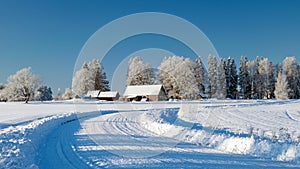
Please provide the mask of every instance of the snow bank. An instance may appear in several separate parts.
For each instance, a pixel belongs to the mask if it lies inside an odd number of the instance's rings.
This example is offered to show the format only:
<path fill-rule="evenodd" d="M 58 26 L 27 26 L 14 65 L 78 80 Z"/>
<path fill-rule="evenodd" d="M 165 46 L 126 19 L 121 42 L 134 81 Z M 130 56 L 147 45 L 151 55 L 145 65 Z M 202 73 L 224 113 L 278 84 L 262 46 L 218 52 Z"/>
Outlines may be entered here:
<path fill-rule="evenodd" d="M 285 141 L 277 140 L 273 140 L 266 138 L 262 138 L 258 136 L 250 136 L 238 134 L 232 132 L 228 132 L 226 129 L 214 128 L 209 128 L 201 126 L 196 126 L 185 125 L 190 123 L 188 122 L 182 122 L 185 121 L 179 118 L 179 117 L 184 115 L 177 115 L 183 112 L 180 112 L 174 113 L 174 109 L 168 109 L 164 110 L 159 110 L 148 112 L 143 113 L 140 118 L 144 128 L 158 135 L 166 137 L 174 138 L 179 142 L 196 144 L 197 145 L 206 148 L 210 148 L 219 152 L 230 154 L 238 154 L 249 155 L 269 159 L 281 161 L 286 161 L 300 163 L 300 143 L 286 140 Z"/>
<path fill-rule="evenodd" d="M 72 119 L 76 118 L 76 114 L 67 113 L 69 114 L 57 115 L 51 116 L 36 120 L 23 125 L 13 126 L 0 130 L 0 168 L 11 168 L 9 169 L 18 168 L 38 168 L 34 163 L 35 157 L 39 146 L 43 141 L 49 132 L 50 132 L 55 128 L 65 122 Z"/>
<path fill-rule="evenodd" d="M 253 137 L 248 138 L 230 137 L 226 139 L 216 148 L 222 151 L 237 154 L 249 154 L 251 151 L 253 147 L 255 141 Z"/>
<path fill-rule="evenodd" d="M 300 148 L 299 146 L 291 145 L 288 148 L 282 152 L 282 154 L 280 154 L 277 158 L 277 160 L 282 161 L 296 161 L 300 162 Z"/>
<path fill-rule="evenodd" d="M 171 137 L 173 137 L 181 133 L 185 129 L 179 126 L 171 125 L 176 121 L 177 117 L 177 113 L 178 109 L 165 109 L 163 110 L 152 110 L 148 112 L 143 113 L 140 117 L 139 121 L 141 121 L 144 127 L 148 130 L 160 136 Z"/>

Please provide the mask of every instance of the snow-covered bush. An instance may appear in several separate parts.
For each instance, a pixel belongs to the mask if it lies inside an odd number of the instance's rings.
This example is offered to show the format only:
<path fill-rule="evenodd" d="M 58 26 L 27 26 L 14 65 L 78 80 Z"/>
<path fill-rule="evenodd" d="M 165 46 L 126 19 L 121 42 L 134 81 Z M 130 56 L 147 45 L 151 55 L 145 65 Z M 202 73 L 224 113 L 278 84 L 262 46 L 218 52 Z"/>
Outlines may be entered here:
<path fill-rule="evenodd" d="M 74 94 L 70 88 L 66 88 L 65 91 L 66 92 L 62 95 L 62 99 L 64 100 L 68 100 L 74 98 Z"/>
<path fill-rule="evenodd" d="M 37 93 L 35 96 L 35 100 L 44 101 L 50 100 L 54 99 L 52 97 L 52 91 L 50 87 L 45 86 L 41 86 L 37 91 L 36 93 Z"/>

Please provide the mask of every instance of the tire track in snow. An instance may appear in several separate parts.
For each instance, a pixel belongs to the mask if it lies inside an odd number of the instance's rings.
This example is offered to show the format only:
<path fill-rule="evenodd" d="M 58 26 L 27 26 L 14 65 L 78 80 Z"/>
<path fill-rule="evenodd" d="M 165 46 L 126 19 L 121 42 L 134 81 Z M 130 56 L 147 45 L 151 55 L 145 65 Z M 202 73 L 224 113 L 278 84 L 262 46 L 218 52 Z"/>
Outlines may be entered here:
<path fill-rule="evenodd" d="M 56 128 L 48 135 L 48 139 L 46 141 L 43 145 L 39 147 L 39 154 L 36 161 L 37 161 L 38 168 L 43 169 L 43 168 L 48 169 L 86 169 L 92 167 L 92 161 L 89 161 L 88 158 L 84 158 L 84 156 L 81 152 L 76 149 L 79 146 L 80 142 L 78 142 L 78 137 L 76 134 L 82 127 L 79 120 L 83 120 L 95 117 L 95 116 L 99 116 L 103 115 L 96 111 L 97 112 L 89 112 L 78 115 L 76 119 L 72 119 L 64 122 Z M 84 144 L 88 143 L 91 144 L 94 142 L 86 135 Z M 116 111 L 109 111 L 110 113 L 114 113 Z M 96 166 L 92 168 L 97 168 Z"/>
<path fill-rule="evenodd" d="M 153 133 L 140 125 L 142 119 L 137 118 L 138 114 L 130 112 L 125 113 L 101 116 L 97 117 L 92 120 L 101 122 L 102 125 L 97 125 L 90 128 L 109 134 L 108 138 L 101 138 L 105 140 L 109 138 L 110 145 L 100 143 L 101 149 L 98 145 L 92 148 L 94 150 L 106 150 L 113 153 L 117 153 L 122 150 L 130 155 L 130 151 L 137 154 L 142 151 L 146 151 L 147 153 L 151 153 L 151 151 L 163 151 L 163 152 L 154 157 L 146 158 L 137 158 L 128 156 L 124 158 L 122 155 L 117 158 L 109 156 L 102 157 L 102 165 L 108 168 L 122 167 L 127 168 L 145 168 L 149 167 L 160 168 L 197 168 L 201 167 L 208 168 L 272 168 L 284 168 L 281 162 L 271 162 L 267 160 L 257 159 L 254 157 L 247 156 L 219 154 L 211 149 L 207 151 L 211 153 L 204 153 L 205 149 L 194 145 L 186 145 L 180 148 L 178 147 L 171 147 L 167 144 L 160 143 L 155 144 L 155 139 L 151 142 L 142 139 L 138 140 L 131 136 L 146 136 L 150 138 Z M 165 138 L 161 136 L 160 141 L 169 141 L 173 138 L 169 140 L 164 140 Z M 92 125 L 93 123 L 87 123 Z"/>
<path fill-rule="evenodd" d="M 100 138 L 101 144 L 97 145 L 90 140 L 87 135 L 90 132 L 80 134 L 76 132 L 81 128 L 77 120 L 61 126 L 50 135 L 45 147 L 41 154 L 42 162 L 39 168 L 62 168 L 66 169 L 71 168 L 99 168 L 103 167 L 108 168 L 283 168 L 287 167 L 284 163 L 265 160 L 247 156 L 220 154 L 211 150 L 205 150 L 210 153 L 205 153 L 204 149 L 191 144 L 191 148 L 187 145 L 182 148 L 168 147 L 168 144 L 163 144 L 164 142 L 172 141 L 172 139 L 167 139 L 161 136 L 157 137 L 153 137 L 153 133 L 141 126 L 143 120 L 137 118 L 137 112 L 129 112 L 127 113 L 103 115 L 85 120 L 83 125 L 87 125 L 87 130 L 91 129 L 91 135 L 98 134 L 98 138 Z M 114 151 L 122 151 L 135 154 L 140 153 L 148 153 L 152 151 L 165 151 L 156 156 L 149 158 L 124 157 L 113 154 Z M 142 139 L 146 137 L 152 138 L 153 143 Z"/>
<path fill-rule="evenodd" d="M 73 135 L 80 127 L 78 120 L 77 120 L 63 124 L 56 129 L 49 135 L 47 140 L 43 147 L 40 148 L 39 156 L 39 160 L 38 167 L 41 169 L 64 169 L 62 168 L 71 169 L 81 169 L 90 168 L 87 164 L 83 162 L 79 155 L 73 150 L 72 146 L 77 145 L 74 141 L 74 135 Z"/>
<path fill-rule="evenodd" d="M 287 109 L 285 113 L 287 117 L 291 120 L 298 122 L 300 122 L 300 120 L 298 120 L 298 119 L 293 117 L 288 111 Z"/>

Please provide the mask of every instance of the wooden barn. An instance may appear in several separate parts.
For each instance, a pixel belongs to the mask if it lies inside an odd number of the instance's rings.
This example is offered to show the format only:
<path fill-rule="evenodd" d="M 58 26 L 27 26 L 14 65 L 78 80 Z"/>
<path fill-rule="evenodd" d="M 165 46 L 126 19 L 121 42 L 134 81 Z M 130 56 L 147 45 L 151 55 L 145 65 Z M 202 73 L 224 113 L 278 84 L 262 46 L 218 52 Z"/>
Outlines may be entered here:
<path fill-rule="evenodd" d="M 116 91 L 108 91 L 104 92 L 100 92 L 100 93 L 98 97 L 98 99 L 103 100 L 110 101 L 114 101 L 118 100 L 120 96 L 118 92 Z"/>
<path fill-rule="evenodd" d="M 118 92 L 116 91 L 102 91 L 102 92 L 99 90 L 91 90 L 90 92 L 89 90 L 85 96 L 85 98 L 93 99 L 104 100 L 109 101 L 113 101 L 118 100 L 120 96 Z"/>
<path fill-rule="evenodd" d="M 92 99 L 98 99 L 99 93 L 100 95 L 100 90 L 91 90 L 87 92 L 86 97 Z"/>
<path fill-rule="evenodd" d="M 164 101 L 168 99 L 166 92 L 163 86 L 164 85 L 135 85 L 133 86 L 127 86 L 126 88 L 123 96 L 126 101 L 139 101 L 143 100 L 152 101 Z"/>

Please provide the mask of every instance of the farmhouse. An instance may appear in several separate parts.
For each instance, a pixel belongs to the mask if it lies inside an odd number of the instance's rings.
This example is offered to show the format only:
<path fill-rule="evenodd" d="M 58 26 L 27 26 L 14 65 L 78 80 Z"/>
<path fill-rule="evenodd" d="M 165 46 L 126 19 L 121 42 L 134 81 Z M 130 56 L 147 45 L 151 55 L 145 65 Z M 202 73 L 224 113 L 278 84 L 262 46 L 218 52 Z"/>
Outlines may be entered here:
<path fill-rule="evenodd" d="M 108 91 L 104 92 L 100 92 L 99 96 L 98 94 L 98 99 L 103 100 L 110 101 L 114 101 L 118 100 L 120 96 L 118 92 L 116 91 Z"/>
<path fill-rule="evenodd" d="M 144 100 L 146 99 L 150 101 L 163 101 L 168 99 L 166 92 L 163 86 L 164 85 L 137 85 L 133 86 L 127 86 L 123 96 L 127 101 L 141 101 L 142 99 Z"/>

